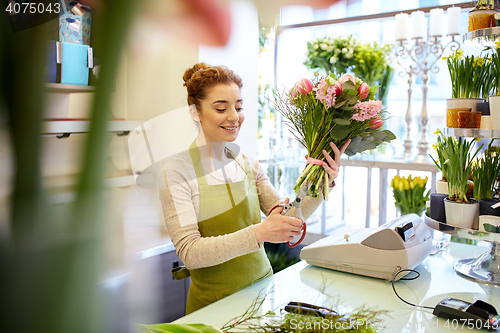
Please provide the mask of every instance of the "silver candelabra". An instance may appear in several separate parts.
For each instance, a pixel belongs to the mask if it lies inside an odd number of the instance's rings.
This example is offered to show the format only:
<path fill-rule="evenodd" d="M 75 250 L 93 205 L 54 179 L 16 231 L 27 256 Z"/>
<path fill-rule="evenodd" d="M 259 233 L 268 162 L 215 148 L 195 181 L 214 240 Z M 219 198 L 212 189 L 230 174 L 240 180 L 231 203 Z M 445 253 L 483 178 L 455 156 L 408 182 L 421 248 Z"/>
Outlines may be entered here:
<path fill-rule="evenodd" d="M 427 152 L 428 148 L 427 135 L 428 120 L 427 103 L 427 84 L 429 80 L 429 74 L 433 73 L 435 74 L 439 72 L 439 68 L 436 63 L 443 55 L 444 51 L 448 48 L 452 52 L 456 51 L 460 46 L 459 42 L 455 40 L 456 35 L 450 35 L 452 39 L 449 43 L 443 46 L 439 37 L 433 37 L 427 42 L 421 38 L 412 38 L 413 46 L 406 40 L 398 40 L 395 48 L 395 52 L 397 63 L 403 68 L 399 73 L 400 77 L 408 76 L 408 105 L 405 118 L 407 126 L 407 137 L 404 143 L 405 152 L 403 158 L 408 159 L 411 157 L 412 143 L 410 131 L 412 119 L 411 110 L 411 101 L 413 77 L 422 76 L 422 82 L 423 102 L 419 122 L 421 126 L 421 138 L 418 144 L 418 155 L 415 161 L 421 163 L 427 160 L 428 156 Z M 407 66 L 406 60 L 411 60 L 411 64 Z"/>

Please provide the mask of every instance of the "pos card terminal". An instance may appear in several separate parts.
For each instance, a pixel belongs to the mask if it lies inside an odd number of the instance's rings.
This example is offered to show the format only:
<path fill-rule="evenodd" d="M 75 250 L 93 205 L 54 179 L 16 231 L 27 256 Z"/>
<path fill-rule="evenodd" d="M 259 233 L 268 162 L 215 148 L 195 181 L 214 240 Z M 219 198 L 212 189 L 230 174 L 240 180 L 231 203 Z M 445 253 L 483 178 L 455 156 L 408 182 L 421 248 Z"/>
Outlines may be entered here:
<path fill-rule="evenodd" d="M 438 305 L 433 309 L 433 314 L 444 319 L 448 319 L 447 324 L 451 328 L 456 328 L 460 327 L 467 328 L 485 329 L 491 331 L 498 331 L 500 323 L 499 320 L 500 319 L 495 308 L 491 305 L 485 302 L 478 300 L 473 303 L 469 303 L 465 301 L 453 298 L 447 298 L 438 303 Z"/>

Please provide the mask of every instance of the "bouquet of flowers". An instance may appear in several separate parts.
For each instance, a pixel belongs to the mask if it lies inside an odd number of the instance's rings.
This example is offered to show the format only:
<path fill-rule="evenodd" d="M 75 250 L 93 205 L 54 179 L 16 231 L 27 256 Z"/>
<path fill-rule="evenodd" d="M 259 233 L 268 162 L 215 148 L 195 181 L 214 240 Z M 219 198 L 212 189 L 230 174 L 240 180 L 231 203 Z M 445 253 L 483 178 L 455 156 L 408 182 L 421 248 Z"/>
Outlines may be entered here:
<path fill-rule="evenodd" d="M 352 156 L 359 152 L 375 148 L 383 142 L 388 142 L 396 137 L 391 131 L 378 129 L 383 125 L 385 118 L 385 112 L 382 108 L 382 102 L 373 98 L 378 87 L 369 87 L 366 83 L 350 74 L 344 74 L 341 78 L 331 74 L 314 83 L 307 79 L 302 79 L 288 92 L 281 94 L 276 94 L 276 110 L 281 113 L 295 138 L 308 150 L 308 164 L 300 176 L 294 189 L 296 193 L 305 182 L 310 184 L 308 193 L 314 197 L 323 194 L 327 200 L 328 188 L 328 176 L 321 165 L 325 158 L 321 151 L 325 150 L 333 155 L 329 142 L 333 142 L 339 148 L 350 138 L 351 142 L 345 151 L 348 156 Z"/>
<path fill-rule="evenodd" d="M 354 74 L 369 84 L 375 84 L 383 78 L 387 70 L 387 66 L 390 66 L 389 59 L 390 61 L 390 56 L 393 46 L 389 44 L 383 45 L 379 45 L 376 41 L 372 44 L 362 44 L 357 48 L 355 56 L 355 65 L 352 70 Z"/>
<path fill-rule="evenodd" d="M 430 191 L 425 192 L 428 176 L 424 179 L 417 177 L 413 178 L 410 174 L 408 178 L 397 176 L 394 177 L 391 182 L 391 186 L 393 190 L 393 195 L 395 199 L 395 205 L 402 215 L 414 213 L 420 216 L 426 208 L 426 203 L 429 199 Z"/>
<path fill-rule="evenodd" d="M 318 38 L 307 43 L 307 53 L 304 65 L 312 69 L 323 69 L 328 73 L 340 74 L 345 72 L 356 64 L 355 55 L 355 51 L 359 44 L 353 36 L 350 35 L 346 37 L 340 36 L 339 37 L 329 36 L 322 38 Z"/>

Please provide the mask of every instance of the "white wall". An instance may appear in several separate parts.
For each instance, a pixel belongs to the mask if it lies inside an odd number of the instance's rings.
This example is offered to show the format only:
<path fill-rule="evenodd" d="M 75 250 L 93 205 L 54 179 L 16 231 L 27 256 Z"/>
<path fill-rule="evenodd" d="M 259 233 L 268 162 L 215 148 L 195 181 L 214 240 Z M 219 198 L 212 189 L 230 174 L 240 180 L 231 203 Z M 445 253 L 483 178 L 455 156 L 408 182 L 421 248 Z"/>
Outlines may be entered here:
<path fill-rule="evenodd" d="M 235 71 L 243 79 L 243 87 L 242 92 L 244 103 L 245 121 L 238 138 L 235 142 L 247 156 L 257 157 L 258 117 L 258 78 L 259 30 L 257 9 L 252 1 L 238 0 L 230 3 L 230 9 L 232 21 L 232 29 L 230 38 L 228 44 L 223 47 L 218 47 L 200 46 L 199 53 L 199 61 L 214 65 L 224 65 Z"/>

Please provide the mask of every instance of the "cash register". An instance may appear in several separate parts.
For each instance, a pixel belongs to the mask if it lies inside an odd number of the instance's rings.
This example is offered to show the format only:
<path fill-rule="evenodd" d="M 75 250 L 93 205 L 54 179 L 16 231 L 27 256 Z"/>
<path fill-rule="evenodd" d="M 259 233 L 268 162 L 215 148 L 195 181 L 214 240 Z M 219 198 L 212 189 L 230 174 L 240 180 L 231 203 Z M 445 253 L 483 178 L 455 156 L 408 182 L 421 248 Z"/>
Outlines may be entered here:
<path fill-rule="evenodd" d="M 417 266 L 428 256 L 432 249 L 432 237 L 429 229 L 417 214 L 407 214 L 376 228 L 364 228 L 348 234 L 333 234 L 305 247 L 301 251 L 300 258 L 309 264 L 334 270 L 384 279 L 392 279 L 394 274 L 401 269 L 413 269 Z M 398 274 L 398 280 L 406 274 Z"/>

